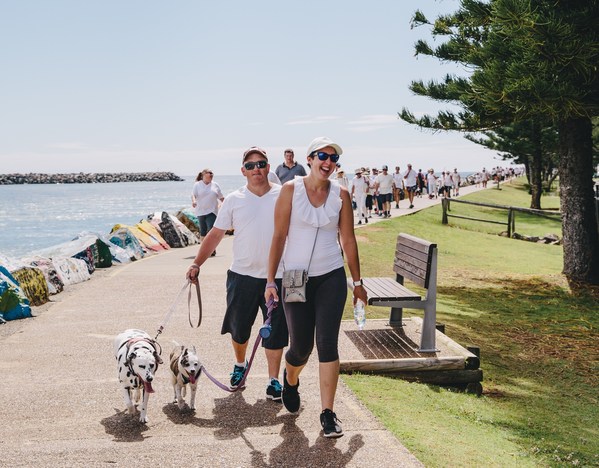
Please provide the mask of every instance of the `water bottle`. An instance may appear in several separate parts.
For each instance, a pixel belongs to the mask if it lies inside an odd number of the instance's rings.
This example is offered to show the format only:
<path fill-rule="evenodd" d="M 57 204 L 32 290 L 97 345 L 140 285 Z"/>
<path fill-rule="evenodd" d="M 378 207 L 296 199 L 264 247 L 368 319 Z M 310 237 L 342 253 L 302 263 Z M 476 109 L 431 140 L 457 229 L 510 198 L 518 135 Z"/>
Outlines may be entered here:
<path fill-rule="evenodd" d="M 259 336 L 260 334 L 261 338 L 266 339 L 270 337 L 271 331 L 271 325 L 269 324 L 265 324 L 260 328 L 259 332 Z"/>
<path fill-rule="evenodd" d="M 365 310 L 365 305 L 362 300 L 358 299 L 354 307 L 354 319 L 357 325 L 359 330 L 363 330 L 366 321 Z"/>

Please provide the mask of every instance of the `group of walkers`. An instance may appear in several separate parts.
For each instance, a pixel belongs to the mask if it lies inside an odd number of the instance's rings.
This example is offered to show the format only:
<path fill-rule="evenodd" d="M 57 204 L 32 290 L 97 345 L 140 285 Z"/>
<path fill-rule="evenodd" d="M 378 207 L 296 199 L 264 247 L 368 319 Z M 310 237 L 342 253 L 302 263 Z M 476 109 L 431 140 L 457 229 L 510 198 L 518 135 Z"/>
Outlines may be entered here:
<path fill-rule="evenodd" d="M 293 149 L 285 150 L 285 161 L 272 173 L 266 151 L 258 147 L 251 147 L 242 155 L 241 172 L 246 179 L 246 184 L 226 197 L 217 213 L 203 214 L 209 207 L 202 199 L 208 190 L 211 206 L 223 199 L 220 189 L 211 179 L 212 174 L 209 170 L 195 184 L 207 187 L 194 188 L 192 198 L 199 216 L 206 217 L 200 223 L 202 239 L 198 254 L 185 275 L 191 282 L 198 283 L 201 267 L 214 252 L 228 230 L 234 229 L 233 262 L 227 273 L 226 285 L 227 305 L 220 334 L 230 333 L 235 360 L 230 379 L 231 388 L 236 388 L 243 383 L 248 364 L 246 356 L 252 326 L 260 308 L 263 319 L 267 318 L 268 304 L 276 303 L 271 315 L 271 334 L 263 340 L 269 375 L 266 385 L 266 398 L 283 404 L 288 411 L 294 413 L 300 410 L 300 375 L 315 345 L 318 353 L 321 406 L 320 421 L 325 437 L 341 437 L 343 431 L 334 411 L 334 403 L 339 373 L 338 337 L 347 293 L 347 281 L 344 265 L 345 258 L 353 284 L 353 300 L 367 301 L 367 295 L 362 285 L 358 251 L 353 226 L 353 213 L 349 190 L 332 177 L 338 167 L 342 148 L 327 137 L 318 137 L 309 144 L 306 157 L 310 172 L 294 160 Z M 298 270 L 306 272 L 305 301 L 293 303 L 282 282 L 283 270 Z M 282 383 L 278 376 L 286 346 Z M 282 184 L 274 183 L 271 173 L 278 178 Z"/>
<path fill-rule="evenodd" d="M 429 169 L 425 175 L 420 168 L 417 172 L 409 163 L 406 170 L 402 172 L 397 165 L 393 173 L 389 173 L 387 165 L 383 165 L 380 171 L 376 168 L 361 167 L 355 170 L 355 175 L 351 182 L 351 192 L 358 220 L 357 224 L 368 223 L 368 219 L 374 214 L 384 218 L 391 217 L 390 209 L 393 202 L 398 209 L 401 200 L 408 199 L 409 209 L 414 208 L 414 197 L 421 197 L 426 192 L 429 198 L 435 198 L 441 195 L 447 197 L 459 195 L 459 188 L 462 181 L 461 176 L 455 168 L 454 172 L 444 171 L 440 177 L 435 176 L 433 169 Z"/>

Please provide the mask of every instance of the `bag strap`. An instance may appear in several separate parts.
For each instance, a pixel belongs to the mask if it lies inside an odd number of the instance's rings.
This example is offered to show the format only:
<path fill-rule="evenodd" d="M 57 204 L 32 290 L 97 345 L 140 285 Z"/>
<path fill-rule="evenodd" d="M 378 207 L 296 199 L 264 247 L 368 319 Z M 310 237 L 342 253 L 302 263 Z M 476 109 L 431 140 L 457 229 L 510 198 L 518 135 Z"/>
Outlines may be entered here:
<path fill-rule="evenodd" d="M 308 274 L 310 265 L 312 260 L 318 234 L 320 227 L 321 226 L 318 226 L 316 232 L 314 242 L 311 253 L 307 269 L 306 270 L 306 274 Z M 331 184 L 330 180 L 329 183 L 325 200 L 322 206 L 324 210 L 324 208 L 328 199 L 330 192 Z"/>

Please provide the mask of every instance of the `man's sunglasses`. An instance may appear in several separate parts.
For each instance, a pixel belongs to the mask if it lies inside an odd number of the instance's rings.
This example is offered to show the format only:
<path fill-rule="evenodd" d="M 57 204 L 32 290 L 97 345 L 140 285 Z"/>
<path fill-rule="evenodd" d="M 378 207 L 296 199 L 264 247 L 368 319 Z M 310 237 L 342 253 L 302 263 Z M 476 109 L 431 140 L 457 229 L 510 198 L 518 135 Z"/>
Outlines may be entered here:
<path fill-rule="evenodd" d="M 339 159 L 339 155 L 337 154 L 330 154 L 323 152 L 316 152 L 312 154 L 316 156 L 317 156 L 320 161 L 326 161 L 329 157 L 331 161 L 331 162 L 336 163 Z"/>
<path fill-rule="evenodd" d="M 267 164 L 268 164 L 267 161 L 261 160 L 260 161 L 252 162 L 248 162 L 244 163 L 244 168 L 247 170 L 253 170 L 256 166 L 260 169 L 262 169 L 266 168 Z"/>

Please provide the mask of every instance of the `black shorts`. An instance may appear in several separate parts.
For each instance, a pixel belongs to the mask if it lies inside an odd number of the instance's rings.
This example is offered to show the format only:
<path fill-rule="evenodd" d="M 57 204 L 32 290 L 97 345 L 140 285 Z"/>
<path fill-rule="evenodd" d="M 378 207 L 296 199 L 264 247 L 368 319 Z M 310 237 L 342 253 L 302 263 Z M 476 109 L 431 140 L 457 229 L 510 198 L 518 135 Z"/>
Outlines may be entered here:
<path fill-rule="evenodd" d="M 252 328 L 257 316 L 258 308 L 262 309 L 263 320 L 267 319 L 267 308 L 265 304 L 264 295 L 266 280 L 236 273 L 229 270 L 227 274 L 227 307 L 220 334 L 230 333 L 233 340 L 241 344 L 249 340 Z M 268 339 L 262 339 L 262 346 L 268 349 L 281 349 L 288 345 L 288 332 L 282 302 L 272 311 L 271 322 L 271 333 Z M 281 280 L 277 278 L 276 283 L 279 291 L 282 290 Z"/>
<path fill-rule="evenodd" d="M 415 184 L 414 186 L 410 186 L 406 187 L 407 191 L 410 192 L 416 192 L 417 187 Z"/>
<path fill-rule="evenodd" d="M 366 199 L 365 204 L 367 209 L 372 209 L 373 205 L 373 196 L 369 194 L 367 196 L 366 194 Z"/>
<path fill-rule="evenodd" d="M 388 193 L 386 194 L 380 194 L 379 196 L 382 203 L 389 202 L 391 202 L 393 199 L 393 195 L 392 193 Z"/>

